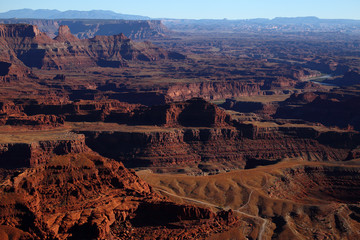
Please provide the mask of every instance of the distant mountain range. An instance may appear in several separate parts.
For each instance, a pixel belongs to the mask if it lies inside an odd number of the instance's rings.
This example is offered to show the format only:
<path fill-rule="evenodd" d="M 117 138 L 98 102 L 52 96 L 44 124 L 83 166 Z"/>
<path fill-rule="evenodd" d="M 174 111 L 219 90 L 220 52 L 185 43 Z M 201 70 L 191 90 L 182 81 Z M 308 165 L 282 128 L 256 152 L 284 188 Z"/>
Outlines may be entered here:
<path fill-rule="evenodd" d="M 12 10 L 4 13 L 0 13 L 0 23 L 25 23 L 38 26 L 40 30 L 45 32 L 51 37 L 55 37 L 58 29 L 60 25 L 68 25 L 72 33 L 79 38 L 91 38 L 97 35 L 112 35 L 122 33 L 134 40 L 152 39 L 164 36 L 169 32 L 168 30 L 175 32 L 204 33 L 214 32 L 219 33 L 238 33 L 242 32 L 261 33 L 292 33 L 315 32 L 319 33 L 328 32 L 339 32 L 352 35 L 360 36 L 360 20 L 342 19 L 322 19 L 315 17 L 279 17 L 272 19 L 263 18 L 230 20 L 226 19 L 174 19 L 160 18 L 154 19 L 145 16 L 122 14 L 111 11 L 103 10 L 82 11 L 72 10 L 65 11 L 41 9 L 36 10 L 28 9 L 21 9 L 19 10 Z"/>
<path fill-rule="evenodd" d="M 0 14 L 0 19 L 9 19 L 13 18 L 24 19 L 107 19 L 112 20 L 116 19 L 127 20 L 150 20 L 151 18 L 146 16 L 123 14 L 108 10 L 98 10 L 84 11 L 72 10 L 64 11 L 44 9 L 39 9 L 35 10 L 31 9 L 21 9 L 17 10 L 11 10 Z M 280 24 L 278 25 L 287 24 L 327 24 L 359 24 L 360 20 L 342 19 L 322 19 L 312 16 L 307 17 L 279 17 L 272 19 L 263 18 L 230 20 L 224 19 L 223 20 L 217 19 L 176 19 L 156 18 L 157 20 L 174 21 L 181 21 L 185 23 L 200 24 L 212 24 L 214 23 L 221 24 L 225 23 L 230 24 L 238 23 L 247 24 Z"/>
<path fill-rule="evenodd" d="M 65 11 L 42 9 L 35 10 L 29 9 L 20 9 L 18 10 L 13 10 L 6 12 L 0 14 L 0 18 L 6 19 L 11 18 L 20 18 L 43 19 L 113 19 L 136 20 L 148 20 L 151 18 L 144 16 L 134 15 L 122 14 L 111 11 L 105 10 L 99 10 L 83 11 L 71 10 Z"/>

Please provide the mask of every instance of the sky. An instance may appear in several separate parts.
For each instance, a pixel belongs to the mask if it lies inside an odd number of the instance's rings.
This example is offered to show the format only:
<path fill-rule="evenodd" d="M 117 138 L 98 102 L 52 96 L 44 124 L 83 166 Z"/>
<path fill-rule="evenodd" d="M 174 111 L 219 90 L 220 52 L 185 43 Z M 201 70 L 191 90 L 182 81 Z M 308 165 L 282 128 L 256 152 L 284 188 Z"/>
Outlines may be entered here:
<path fill-rule="evenodd" d="M 320 18 L 335 19 L 360 19 L 360 0 L 59 0 L 0 0 L 0 12 L 5 12 L 11 10 L 27 8 L 36 9 L 56 9 L 61 11 L 70 10 L 111 10 L 118 13 L 141 15 L 156 18 L 202 19 L 242 19 L 261 18 L 315 16 Z"/>

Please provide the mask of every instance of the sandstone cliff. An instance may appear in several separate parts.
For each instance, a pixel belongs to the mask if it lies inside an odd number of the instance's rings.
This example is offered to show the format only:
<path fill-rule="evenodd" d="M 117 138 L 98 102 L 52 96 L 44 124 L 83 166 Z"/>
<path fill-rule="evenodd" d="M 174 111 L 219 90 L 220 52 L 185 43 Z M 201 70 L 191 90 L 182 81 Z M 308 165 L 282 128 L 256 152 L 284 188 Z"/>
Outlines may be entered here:
<path fill-rule="evenodd" d="M 249 124 L 238 124 L 235 128 L 231 127 L 215 128 L 185 128 L 157 130 L 151 128 L 143 132 L 139 131 L 133 132 L 125 130 L 84 130 L 78 131 L 86 136 L 86 142 L 89 147 L 103 155 L 122 161 L 129 167 L 151 167 L 155 169 L 167 168 L 171 171 L 187 167 L 192 167 L 194 172 L 212 172 L 222 170 L 240 168 L 251 168 L 261 165 L 273 164 L 282 159 L 293 158 L 311 161 L 342 161 L 349 160 L 351 153 L 360 143 L 360 137 L 357 133 L 326 132 L 318 131 L 311 127 L 293 126 L 279 126 L 265 127 Z M 335 144 L 334 139 L 338 139 Z"/>
<path fill-rule="evenodd" d="M 39 164 L 45 164 L 53 155 L 64 155 L 70 153 L 80 153 L 89 151 L 88 147 L 85 144 L 85 139 L 84 135 L 79 135 L 68 132 L 46 132 L 24 133 L 19 132 L 12 134 L 1 134 L 2 139 L 0 143 L 0 168 L 4 168 L 9 169 L 25 167 L 33 167 Z M 48 134 L 44 136 L 40 134 Z"/>
<path fill-rule="evenodd" d="M 73 154 L 52 157 L 46 165 L 34 167 L 30 169 L 7 171 L 2 170 L 0 192 L 0 234 L 4 239 L 15 235 L 19 238 L 36 239 L 140 239 L 152 237 L 158 239 L 178 238 L 187 239 L 205 239 L 214 233 L 228 230 L 230 226 L 236 226 L 238 220 L 231 212 L 216 214 L 208 209 L 187 205 L 176 204 L 158 196 L 147 184 L 136 176 L 133 171 L 127 170 L 122 164 L 102 157 L 93 153 L 87 154 Z"/>
<path fill-rule="evenodd" d="M 317 122 L 329 126 L 336 126 L 343 129 L 351 129 L 360 130 L 359 112 L 357 110 L 360 105 L 360 98 L 352 93 L 346 94 L 346 90 L 339 90 L 339 92 L 333 92 L 325 93 L 325 92 L 301 94 L 294 94 L 286 101 L 280 105 L 274 117 L 279 118 L 301 119 L 312 122 Z"/>
<path fill-rule="evenodd" d="M 55 20 L 33 19 L 6 19 L 0 20 L 1 23 L 10 24 L 10 23 L 15 24 L 23 23 L 33 25 L 37 25 L 41 31 L 45 33 L 52 38 L 58 35 L 59 26 L 63 25 L 67 25 L 75 36 L 81 39 L 88 38 L 92 38 L 98 35 L 110 36 L 122 33 L 132 39 L 139 40 L 158 38 L 165 37 L 170 31 L 158 20 L 132 20 L 134 21 L 126 20 Z"/>
<path fill-rule="evenodd" d="M 168 96 L 175 101 L 183 101 L 189 99 L 193 97 L 201 97 L 207 100 L 216 99 L 223 99 L 235 97 L 239 96 L 243 96 L 256 95 L 261 94 L 262 82 L 251 82 L 231 81 L 229 82 L 205 82 L 199 83 L 179 84 L 171 86 L 167 89 L 166 94 Z"/>
<path fill-rule="evenodd" d="M 3 25 L 0 25 L 0 40 L 2 44 L 0 51 L 6 61 L 17 64 L 21 61 L 25 65 L 32 68 L 53 69 L 73 69 L 96 66 L 105 67 L 120 67 L 126 65 L 126 61 L 136 60 L 137 61 L 152 61 L 169 58 L 174 57 L 166 51 L 148 42 L 138 43 L 133 42 L 122 34 L 110 36 L 96 36 L 90 39 L 84 39 L 80 40 L 71 34 L 70 29 L 64 26 L 60 26 L 59 33 L 55 39 L 52 39 L 42 32 L 35 26 L 23 24 Z"/>

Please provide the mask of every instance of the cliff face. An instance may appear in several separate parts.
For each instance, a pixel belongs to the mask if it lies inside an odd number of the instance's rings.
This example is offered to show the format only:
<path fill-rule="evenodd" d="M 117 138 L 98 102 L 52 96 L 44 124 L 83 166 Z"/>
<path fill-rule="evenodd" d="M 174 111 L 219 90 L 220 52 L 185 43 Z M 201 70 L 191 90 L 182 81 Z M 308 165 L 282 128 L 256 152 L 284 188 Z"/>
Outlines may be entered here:
<path fill-rule="evenodd" d="M 217 167 L 211 170 L 222 170 L 232 168 L 251 168 L 258 165 L 271 164 L 285 158 L 299 158 L 311 161 L 343 161 L 357 157 L 357 148 L 360 143 L 360 136 L 355 132 L 351 131 L 347 132 L 331 130 L 324 127 L 310 126 L 306 127 L 300 124 L 279 124 L 267 122 L 241 122 L 234 120 L 222 109 L 199 98 L 195 98 L 184 102 L 178 102 L 152 107 L 123 103 L 113 100 L 106 100 L 97 102 L 89 101 L 82 101 L 61 105 L 30 104 L 16 105 L 9 102 L 3 103 L 1 112 L 5 117 L 3 123 L 12 126 L 29 125 L 35 128 L 53 128 L 64 123 L 64 120 L 76 122 L 75 131 L 86 135 L 86 145 L 101 154 L 124 162 L 127 166 L 136 167 L 148 166 L 153 167 L 173 167 L 190 165 L 199 171 L 198 166 L 204 163 L 208 166 L 201 166 L 201 170 L 208 168 L 210 163 Z M 288 103 L 301 102 L 310 102 L 316 98 L 315 94 L 306 94 L 288 99 Z M 83 122 L 103 122 L 97 125 L 85 125 L 81 127 Z M 54 114 L 63 116 L 61 117 L 51 116 Z M 138 131 L 136 125 L 142 125 Z"/>
<path fill-rule="evenodd" d="M 81 120 L 90 119 L 97 121 L 105 120 L 114 111 L 118 114 L 124 114 L 128 122 L 136 115 L 135 111 L 156 111 L 165 118 L 163 125 L 169 124 L 173 126 L 191 121 L 190 117 L 195 113 L 211 118 L 205 123 L 214 126 L 227 125 L 226 114 L 215 106 L 200 99 L 193 99 L 192 101 L 167 105 L 164 109 L 155 109 L 113 101 L 90 102 L 84 101 L 63 105 L 40 105 L 35 103 L 28 105 L 15 104 L 11 102 L 1 102 L 0 114 L 7 116 L 7 128 L 23 127 L 22 131 L 1 132 L 0 155 L 0 236 L 5 239 L 15 235 L 21 238 L 40 239 L 143 239 L 148 237 L 160 239 L 172 238 L 195 239 L 205 239 L 214 233 L 228 231 L 230 227 L 236 227 L 240 224 L 238 218 L 233 215 L 232 211 L 222 211 L 217 214 L 208 209 L 184 204 L 177 204 L 157 195 L 148 185 L 137 177 L 134 172 L 126 169 L 122 163 L 104 158 L 90 150 L 85 144 L 85 136 L 66 131 L 69 125 L 48 130 L 31 131 L 23 126 L 32 121 L 41 120 L 42 124 L 55 124 L 66 118 Z M 147 146 L 149 142 L 155 143 L 173 141 L 174 134 L 170 137 L 159 134 L 152 136 L 137 135 L 130 131 L 128 135 L 124 134 L 120 137 L 136 147 Z M 179 113 L 169 116 L 169 109 Z M 180 114 L 190 111 L 183 120 Z M 64 117 L 49 115 L 51 113 L 63 114 Z M 111 136 L 106 138 L 105 144 L 111 140 Z M 107 123 L 98 123 L 100 128 Z M 121 149 L 128 147 L 123 145 Z"/>
<path fill-rule="evenodd" d="M 11 140 L 12 136 L 2 135 L 3 139 L 3 143 L 0 143 L 0 168 L 10 169 L 14 168 L 27 167 L 33 167 L 39 164 L 45 164 L 52 156 L 57 155 L 64 155 L 70 153 L 81 153 L 89 151 L 88 147 L 85 144 L 85 139 L 84 135 L 78 135 L 71 133 L 66 133 L 64 134 L 60 134 L 52 139 L 46 140 L 34 141 L 12 139 Z M 7 139 L 8 143 L 4 143 Z M 21 136 L 17 137 L 21 139 Z M 34 139 L 37 137 L 35 135 Z"/>
<path fill-rule="evenodd" d="M 30 36 L 38 41 L 42 42 L 46 38 L 46 34 L 41 34 L 38 29 L 34 26 L 24 25 L 20 26 L 16 25 L 0 25 L 0 82 L 7 83 L 25 76 L 29 75 L 30 72 L 22 62 L 22 61 L 18 59 L 17 54 L 14 49 L 12 45 L 8 43 L 7 39 L 24 39 L 28 36 Z M 19 40 L 17 40 L 18 44 L 23 43 Z"/>
<path fill-rule="evenodd" d="M 192 127 L 204 127 L 227 126 L 230 122 L 230 116 L 226 114 L 224 110 L 220 109 L 216 105 L 209 103 L 201 98 L 193 98 L 184 102 L 178 102 L 146 108 L 142 108 L 138 109 L 127 123 L 132 124 L 131 123 L 150 125 L 162 125 L 168 127 L 175 127 L 179 126 Z"/>
<path fill-rule="evenodd" d="M 86 135 L 86 142 L 89 147 L 103 155 L 122 161 L 129 167 L 152 167 L 156 168 L 167 167 L 191 166 L 199 171 L 198 167 L 203 171 L 210 171 L 240 168 L 250 168 L 260 165 L 271 164 L 285 158 L 297 158 L 312 161 L 343 161 L 348 160 L 350 152 L 360 144 L 359 135 L 349 133 L 345 134 L 334 132 L 319 132 L 311 128 L 283 127 L 257 127 L 250 124 L 236 126 L 238 128 L 190 128 L 174 130 L 166 130 L 158 132 L 132 132 L 110 131 L 79 131 Z M 209 164 L 217 166 L 213 169 L 207 169 Z M 330 139 L 340 139 L 335 142 Z"/>
<path fill-rule="evenodd" d="M 35 26 L 23 24 L 20 25 L 14 24 L 5 25 L 1 24 L 0 27 L 0 37 L 3 38 L 19 38 L 17 37 L 24 38 L 37 38 L 41 39 L 42 38 L 46 39 L 46 34 L 40 32 L 40 30 Z"/>
<path fill-rule="evenodd" d="M 169 58 L 173 58 L 171 54 L 148 42 L 140 43 L 133 42 L 122 34 L 111 36 L 97 36 L 93 38 L 80 40 L 71 34 L 69 28 L 65 26 L 60 26 L 58 36 L 54 39 L 49 38 L 45 33 L 40 32 L 38 28 L 32 25 L 18 24 L 11 25 L 0 25 L 0 41 L 3 43 L 0 49 L 2 54 L 4 54 L 3 58 L 9 62 L 19 64 L 20 61 L 28 67 L 32 67 L 46 69 L 72 69 L 97 66 L 104 67 L 120 67 L 126 65 L 126 61 L 136 60 L 137 61 L 152 61 Z"/>
<path fill-rule="evenodd" d="M 52 157 L 46 165 L 23 170 L 6 171 L 1 177 L 0 196 L 0 234 L 4 239 L 15 234 L 21 238 L 36 239 L 141 239 L 148 237 L 163 239 L 170 237 L 188 239 L 204 239 L 215 232 L 227 231 L 231 225 L 236 225 L 238 221 L 231 212 L 216 214 L 207 209 L 193 206 L 176 204 L 158 196 L 148 185 L 136 176 L 134 172 L 128 170 L 121 164 L 92 153 L 93 154 L 73 154 Z"/>
<path fill-rule="evenodd" d="M 59 26 L 64 25 L 68 25 L 72 33 L 72 34 L 81 39 L 88 38 L 92 38 L 98 35 L 110 36 L 122 33 L 132 39 L 136 40 L 140 40 L 165 37 L 169 30 L 158 20 L 135 20 L 131 21 L 127 20 L 55 20 L 33 19 L 5 19 L 0 21 L 0 23 L 11 24 L 9 23 L 15 24 L 24 23 L 32 25 L 37 25 L 41 31 L 46 33 L 49 36 L 53 38 L 58 35 Z"/>
<path fill-rule="evenodd" d="M 229 82 L 206 82 L 198 83 L 182 84 L 178 84 L 167 89 L 166 95 L 175 101 L 183 101 L 189 99 L 193 97 L 201 97 L 207 100 L 216 99 L 223 99 L 241 96 L 258 95 L 262 92 L 261 91 L 262 83 L 252 82 L 252 83 L 237 81 L 233 81 Z"/>
<path fill-rule="evenodd" d="M 329 126 L 336 126 L 340 128 L 353 128 L 356 130 L 360 130 L 360 124 L 359 120 L 360 116 L 357 110 L 360 106 L 360 97 L 351 95 L 347 96 L 343 93 L 336 94 L 331 92 L 329 93 L 295 94 L 282 104 L 279 107 L 274 117 L 279 118 L 283 118 L 302 119 L 307 121 L 316 122 Z"/>
<path fill-rule="evenodd" d="M 114 120 L 125 123 L 130 123 L 131 117 L 137 109 L 143 108 L 145 107 L 138 104 L 131 104 L 120 102 L 116 100 L 92 101 L 86 101 L 82 100 L 84 101 L 73 102 L 65 104 L 50 104 L 28 103 L 24 103 L 21 107 L 23 113 L 32 117 L 41 114 L 41 113 L 49 115 L 59 115 L 66 119 L 66 121 L 72 121 L 76 122 L 80 121 L 87 122 L 92 122 L 110 120 Z"/>

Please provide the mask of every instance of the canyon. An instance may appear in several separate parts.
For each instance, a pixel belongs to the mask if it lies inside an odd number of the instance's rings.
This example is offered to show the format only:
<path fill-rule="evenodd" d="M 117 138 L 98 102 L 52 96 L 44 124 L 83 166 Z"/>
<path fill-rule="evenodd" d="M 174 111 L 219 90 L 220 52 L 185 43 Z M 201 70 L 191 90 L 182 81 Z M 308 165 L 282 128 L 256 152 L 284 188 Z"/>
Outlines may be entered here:
<path fill-rule="evenodd" d="M 72 34 L 78 38 L 82 39 L 95 37 L 97 35 L 109 36 L 113 35 L 117 35 L 121 33 L 134 40 L 146 40 L 166 37 L 166 34 L 170 31 L 158 20 L 149 20 L 145 21 L 137 20 L 92 20 L 94 19 L 84 20 L 71 19 L 65 20 L 56 20 L 48 19 L 50 20 L 36 19 L 0 19 L 0 23 L 7 24 L 25 24 L 36 25 L 40 31 L 45 32 L 49 37 L 54 38 L 58 35 L 58 30 L 60 26 L 64 25 L 68 26 Z"/>
<path fill-rule="evenodd" d="M 189 29 L 185 31 L 181 22 L 145 20 L 10 19 L 1 21 L 0 32 L 0 239 L 282 239 L 359 239 L 360 116 L 357 111 L 360 102 L 358 40 L 351 34 L 311 31 L 305 37 L 297 24 L 293 33 L 283 26 L 280 35 L 262 30 L 258 32 L 237 28 L 230 32 L 211 32 L 205 24 L 200 27 L 190 21 Z"/>

